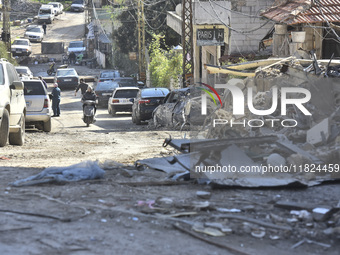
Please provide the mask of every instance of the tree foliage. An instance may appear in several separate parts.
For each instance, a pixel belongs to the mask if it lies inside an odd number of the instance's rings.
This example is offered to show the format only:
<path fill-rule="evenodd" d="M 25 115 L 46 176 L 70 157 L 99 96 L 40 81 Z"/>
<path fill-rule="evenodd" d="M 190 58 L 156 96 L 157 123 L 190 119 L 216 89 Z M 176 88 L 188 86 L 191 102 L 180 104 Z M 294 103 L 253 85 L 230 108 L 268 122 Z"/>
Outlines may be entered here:
<path fill-rule="evenodd" d="M 178 45 L 180 41 L 180 35 L 176 34 L 171 28 L 167 26 L 166 21 L 167 11 L 171 11 L 175 10 L 175 5 L 182 1 L 180 0 L 174 0 L 172 1 L 161 1 L 154 3 L 151 1 L 145 1 L 144 9 L 145 19 L 145 29 L 146 45 L 149 45 L 152 39 L 152 34 L 156 33 L 157 34 L 161 33 L 165 35 L 167 45 Z M 119 14 L 120 13 L 117 17 L 121 24 L 113 33 L 114 40 L 122 53 L 126 53 L 133 51 L 137 51 L 138 47 L 137 26 L 137 2 L 132 2 L 126 1 L 120 5 L 119 10 L 120 8 Z"/>
<path fill-rule="evenodd" d="M 178 76 L 182 74 L 182 54 L 169 49 L 166 45 L 163 36 L 159 35 L 153 34 L 153 40 L 151 41 L 149 49 L 150 53 L 150 62 L 149 67 L 151 82 L 152 87 L 170 87 L 171 79 L 177 80 Z M 163 44 L 163 47 L 160 46 Z"/>

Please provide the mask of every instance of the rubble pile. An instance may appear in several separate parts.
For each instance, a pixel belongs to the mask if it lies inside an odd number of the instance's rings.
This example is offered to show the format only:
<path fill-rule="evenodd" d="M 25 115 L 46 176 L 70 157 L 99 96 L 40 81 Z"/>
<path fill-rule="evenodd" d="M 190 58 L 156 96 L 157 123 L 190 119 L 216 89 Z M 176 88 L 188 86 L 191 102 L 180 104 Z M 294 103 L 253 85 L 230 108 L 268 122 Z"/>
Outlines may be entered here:
<path fill-rule="evenodd" d="M 39 2 L 34 2 L 23 0 L 19 0 L 15 1 L 11 1 L 11 10 L 10 19 L 13 20 L 20 20 L 25 19 L 30 16 L 32 17 L 32 18 L 38 14 L 39 9 L 41 5 Z"/>
<path fill-rule="evenodd" d="M 291 143 L 298 146 L 302 150 L 318 158 L 320 162 L 327 163 L 339 163 L 340 157 L 339 145 L 340 135 L 340 121 L 339 98 L 340 85 L 339 78 L 329 76 L 326 77 L 327 70 L 338 70 L 338 66 L 332 67 L 319 66 L 320 71 L 316 74 L 310 67 L 307 69 L 300 65 L 294 62 L 287 64 L 282 64 L 260 70 L 254 78 L 248 78 L 244 80 L 236 79 L 229 80 L 227 84 L 239 87 L 243 91 L 245 98 L 245 111 L 243 116 L 232 115 L 234 103 L 232 95 L 228 89 L 223 96 L 223 108 L 217 109 L 206 120 L 205 132 L 203 132 L 205 138 L 212 139 L 243 137 L 259 137 L 269 135 L 276 135 L 283 136 Z M 293 104 L 287 104 L 286 114 L 282 116 L 281 109 L 281 97 L 280 90 L 287 87 L 296 88 L 303 88 L 311 92 L 311 98 L 309 102 L 303 105 L 312 115 L 306 115 Z M 252 101 L 253 107 L 257 110 L 267 110 L 271 108 L 273 104 L 273 93 L 275 87 L 278 92 L 278 100 L 277 109 L 269 115 L 263 116 L 256 115 L 250 112 L 247 99 L 248 95 L 248 88 L 253 88 Z M 308 163 L 313 163 L 313 160 L 298 153 L 294 156 L 278 151 L 275 147 L 272 152 L 277 152 L 286 159 L 286 163 L 290 164 L 294 164 L 298 162 Z M 287 98 L 303 98 L 304 95 L 297 93 L 288 94 Z M 295 126 L 293 125 L 291 120 L 294 120 Z"/>

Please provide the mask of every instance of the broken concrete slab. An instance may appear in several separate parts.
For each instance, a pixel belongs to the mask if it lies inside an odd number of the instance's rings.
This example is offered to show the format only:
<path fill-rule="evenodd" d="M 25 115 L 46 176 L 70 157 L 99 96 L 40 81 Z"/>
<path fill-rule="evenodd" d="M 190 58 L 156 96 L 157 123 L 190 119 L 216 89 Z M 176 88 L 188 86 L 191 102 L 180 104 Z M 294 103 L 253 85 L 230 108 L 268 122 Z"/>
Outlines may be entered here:
<path fill-rule="evenodd" d="M 311 128 L 311 129 L 307 131 L 307 142 L 313 145 L 317 145 L 324 144 L 326 143 L 330 135 L 330 120 L 329 118 L 325 118 L 325 119 L 316 125 Z"/>
<path fill-rule="evenodd" d="M 165 172 L 170 174 L 171 173 L 186 172 L 187 170 L 184 166 L 190 166 L 189 158 L 185 155 L 178 155 L 180 156 L 176 156 L 176 158 L 172 156 L 168 157 L 156 158 L 145 159 L 136 161 L 136 165 L 145 165 L 151 168 Z M 179 161 L 184 163 L 185 165 L 181 163 L 179 163 Z"/>

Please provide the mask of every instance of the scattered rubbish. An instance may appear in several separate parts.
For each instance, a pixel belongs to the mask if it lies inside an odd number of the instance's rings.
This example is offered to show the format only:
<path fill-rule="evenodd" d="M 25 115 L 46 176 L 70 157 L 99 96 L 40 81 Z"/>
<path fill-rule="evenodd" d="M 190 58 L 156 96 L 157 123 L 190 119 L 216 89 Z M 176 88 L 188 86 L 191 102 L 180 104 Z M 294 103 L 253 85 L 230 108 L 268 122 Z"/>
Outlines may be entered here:
<path fill-rule="evenodd" d="M 212 223 L 206 222 L 204 225 L 207 227 L 215 228 L 220 230 L 222 232 L 226 234 L 230 234 L 234 231 L 231 228 L 227 227 L 226 228 L 223 224 L 219 223 Z"/>
<path fill-rule="evenodd" d="M 154 200 L 149 200 L 145 201 L 137 201 L 137 206 L 147 206 L 151 209 L 154 209 L 153 204 L 154 206 L 155 202 Z"/>
<path fill-rule="evenodd" d="M 103 223 L 106 223 L 108 221 L 105 219 L 101 219 L 102 224 Z"/>
<path fill-rule="evenodd" d="M 226 213 L 237 213 L 242 211 L 239 209 L 234 208 L 230 209 L 224 208 L 217 208 L 215 209 L 219 212 Z"/>
<path fill-rule="evenodd" d="M 196 223 L 192 228 L 193 230 L 197 232 L 206 234 L 210 236 L 214 236 L 216 237 L 221 236 L 225 236 L 225 233 L 224 233 L 219 230 L 215 228 L 209 227 L 204 227 L 204 225 L 199 223 Z"/>
<path fill-rule="evenodd" d="M 66 167 L 51 167 L 47 168 L 40 173 L 36 175 L 20 180 L 14 182 L 9 184 L 9 185 L 18 187 L 23 186 L 36 185 L 38 184 L 58 182 L 71 182 L 84 180 L 88 180 L 99 179 L 104 178 L 105 171 L 100 168 L 97 162 L 90 161 L 87 161 Z"/>
<path fill-rule="evenodd" d="M 266 234 L 266 233 L 264 228 L 259 228 L 261 229 L 253 230 L 251 233 L 251 235 L 254 237 L 259 238 L 263 238 Z"/>
<path fill-rule="evenodd" d="M 196 193 L 197 197 L 204 199 L 209 199 L 211 197 L 211 193 L 210 192 L 202 191 L 197 191 Z"/>
<path fill-rule="evenodd" d="M 291 249 L 294 249 L 301 245 L 305 243 L 314 244 L 327 248 L 330 248 L 331 246 L 331 245 L 315 241 L 308 239 L 306 239 L 306 238 L 298 242 L 292 246 L 291 245 Z"/>
<path fill-rule="evenodd" d="M 206 238 L 191 231 L 186 229 L 180 225 L 178 224 L 173 224 L 174 228 L 175 228 L 189 235 L 207 243 L 214 245 L 218 247 L 223 248 L 227 250 L 232 253 L 240 255 L 249 255 L 248 253 L 244 252 L 230 246 L 228 246 L 219 242 L 216 242 L 212 240 Z"/>

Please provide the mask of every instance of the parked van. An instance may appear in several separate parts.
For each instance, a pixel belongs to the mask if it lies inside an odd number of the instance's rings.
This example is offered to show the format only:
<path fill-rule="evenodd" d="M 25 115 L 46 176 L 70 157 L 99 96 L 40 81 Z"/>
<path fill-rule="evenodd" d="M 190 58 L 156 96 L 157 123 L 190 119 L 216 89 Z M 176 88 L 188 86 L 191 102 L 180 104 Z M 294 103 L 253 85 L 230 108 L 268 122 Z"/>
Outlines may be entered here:
<path fill-rule="evenodd" d="M 52 20 L 53 22 L 55 16 L 54 7 L 53 5 L 42 5 L 39 10 L 38 15 L 38 22 L 41 23 L 52 23 Z"/>

